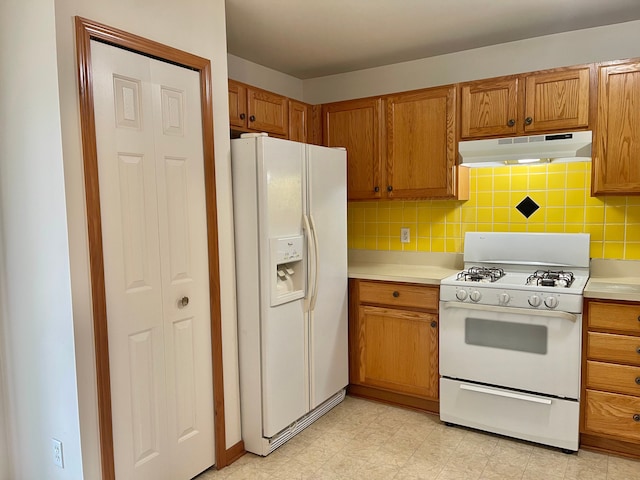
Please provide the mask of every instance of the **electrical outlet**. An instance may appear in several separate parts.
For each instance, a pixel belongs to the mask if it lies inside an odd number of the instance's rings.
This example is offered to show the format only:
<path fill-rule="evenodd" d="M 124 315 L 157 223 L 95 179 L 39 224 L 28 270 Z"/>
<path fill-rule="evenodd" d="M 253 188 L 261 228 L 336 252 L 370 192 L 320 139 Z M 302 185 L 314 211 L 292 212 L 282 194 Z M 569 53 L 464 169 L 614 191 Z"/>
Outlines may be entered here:
<path fill-rule="evenodd" d="M 401 233 L 400 237 L 401 243 L 409 243 L 410 241 L 410 228 L 401 228 Z"/>
<path fill-rule="evenodd" d="M 52 437 L 51 441 L 54 464 L 61 468 L 64 468 L 63 457 L 62 442 Z"/>

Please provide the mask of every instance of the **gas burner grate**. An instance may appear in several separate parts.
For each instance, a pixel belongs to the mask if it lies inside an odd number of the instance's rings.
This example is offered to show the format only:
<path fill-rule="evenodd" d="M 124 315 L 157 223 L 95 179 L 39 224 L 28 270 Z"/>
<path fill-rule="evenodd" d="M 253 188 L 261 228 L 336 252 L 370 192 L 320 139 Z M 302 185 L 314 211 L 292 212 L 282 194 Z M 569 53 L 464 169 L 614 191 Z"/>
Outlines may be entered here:
<path fill-rule="evenodd" d="M 494 282 L 505 275 L 503 268 L 491 267 L 481 267 L 473 266 L 457 274 L 457 280 L 461 281 L 480 282 Z"/>
<path fill-rule="evenodd" d="M 572 272 L 545 270 L 536 270 L 533 274 L 528 277 L 526 284 L 539 286 L 560 287 L 566 288 L 570 287 L 574 280 L 574 275 Z"/>

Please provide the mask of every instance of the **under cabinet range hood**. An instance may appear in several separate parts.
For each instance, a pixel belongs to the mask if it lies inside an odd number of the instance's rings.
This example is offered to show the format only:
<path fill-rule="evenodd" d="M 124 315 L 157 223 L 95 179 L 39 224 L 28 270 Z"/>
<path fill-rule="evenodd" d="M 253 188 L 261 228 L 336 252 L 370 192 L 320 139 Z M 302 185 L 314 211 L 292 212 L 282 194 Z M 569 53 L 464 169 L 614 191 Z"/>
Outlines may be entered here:
<path fill-rule="evenodd" d="M 515 164 L 535 163 L 591 161 L 592 131 L 575 132 L 480 140 L 464 141 L 459 142 L 459 154 L 461 158 L 461 164 L 471 167 L 492 166 L 501 166 Z"/>

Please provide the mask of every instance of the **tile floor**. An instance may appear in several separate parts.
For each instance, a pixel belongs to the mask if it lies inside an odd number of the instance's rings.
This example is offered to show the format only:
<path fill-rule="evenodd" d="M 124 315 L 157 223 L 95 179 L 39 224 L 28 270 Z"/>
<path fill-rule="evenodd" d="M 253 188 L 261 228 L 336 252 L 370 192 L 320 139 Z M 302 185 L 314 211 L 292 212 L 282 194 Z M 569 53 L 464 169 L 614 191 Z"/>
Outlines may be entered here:
<path fill-rule="evenodd" d="M 575 454 L 567 455 L 555 449 L 459 427 L 447 427 L 435 416 L 347 396 L 346 400 L 265 459 L 248 453 L 233 464 L 219 471 L 211 470 L 203 473 L 195 480 L 303 480 L 472 480 L 476 479 L 523 480 L 640 480 L 640 461 L 581 450 Z"/>

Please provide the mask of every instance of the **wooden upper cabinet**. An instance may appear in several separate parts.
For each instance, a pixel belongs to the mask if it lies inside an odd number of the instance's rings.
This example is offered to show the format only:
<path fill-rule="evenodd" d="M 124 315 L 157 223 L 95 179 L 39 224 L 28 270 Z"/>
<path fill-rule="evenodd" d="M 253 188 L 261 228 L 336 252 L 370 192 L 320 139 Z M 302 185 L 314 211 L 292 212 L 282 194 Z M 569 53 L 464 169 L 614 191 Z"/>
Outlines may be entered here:
<path fill-rule="evenodd" d="M 640 194 L 640 60 L 598 66 L 598 75 L 599 80 L 596 125 L 595 124 L 592 157 L 592 194 Z"/>
<path fill-rule="evenodd" d="M 232 80 L 228 80 L 228 87 L 230 126 L 246 132 L 265 132 L 277 136 L 286 137 L 288 133 L 289 116 L 288 111 L 288 98 Z"/>
<path fill-rule="evenodd" d="M 238 127 L 246 127 L 247 123 L 247 98 L 246 87 L 240 83 L 229 80 L 228 85 L 229 112 L 230 118 L 230 125 Z"/>
<path fill-rule="evenodd" d="M 288 108 L 289 114 L 289 123 L 288 138 L 291 140 L 306 143 L 310 143 L 310 127 L 312 106 L 305 103 L 290 99 Z"/>
<path fill-rule="evenodd" d="M 381 141 L 382 129 L 382 101 L 379 97 L 324 104 L 322 109 L 323 123 L 323 135 L 324 145 L 332 147 L 345 147 L 347 151 L 347 182 L 348 200 L 376 199 L 381 198 L 383 188 L 387 185 L 383 185 Z"/>
<path fill-rule="evenodd" d="M 248 128 L 284 136 L 288 134 L 288 98 L 276 94 L 252 87 L 247 87 L 247 100 Z"/>
<path fill-rule="evenodd" d="M 575 68 L 530 75 L 525 78 L 525 94 L 524 129 L 525 133 L 537 133 L 551 131 L 583 129 L 589 127 L 590 85 L 590 67 Z"/>
<path fill-rule="evenodd" d="M 387 97 L 386 103 L 387 173 L 387 198 L 410 198 L 453 197 L 456 192 L 455 170 L 457 145 L 455 135 L 456 89 L 453 85 L 448 87 L 434 88 Z"/>
<path fill-rule="evenodd" d="M 469 82 L 461 85 L 461 138 L 503 135 L 507 136 L 517 135 L 517 100 L 518 78 L 506 78 L 502 79 Z"/>
<path fill-rule="evenodd" d="M 464 83 L 460 85 L 461 100 L 460 115 L 460 135 L 462 139 L 487 137 L 510 136 L 588 129 L 590 117 L 592 72 L 592 66 L 562 68 L 534 73 Z"/>

